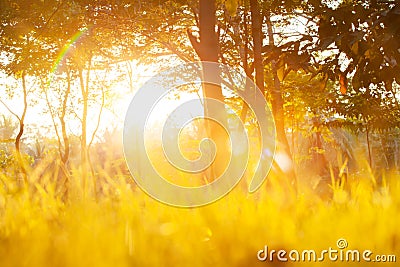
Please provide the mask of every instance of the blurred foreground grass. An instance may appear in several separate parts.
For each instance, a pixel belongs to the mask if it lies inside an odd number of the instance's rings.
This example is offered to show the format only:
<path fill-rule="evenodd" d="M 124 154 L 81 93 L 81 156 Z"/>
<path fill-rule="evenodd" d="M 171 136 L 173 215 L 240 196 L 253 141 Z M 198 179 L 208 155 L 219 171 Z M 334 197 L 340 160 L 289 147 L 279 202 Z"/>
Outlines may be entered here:
<path fill-rule="evenodd" d="M 32 184 L 29 189 L 11 191 L 10 177 L 1 176 L 4 185 L 0 189 L 0 266 L 189 266 L 366 266 L 375 264 L 363 262 L 355 263 L 323 261 L 314 263 L 306 262 L 258 262 L 256 253 L 266 245 L 271 249 L 299 250 L 312 249 L 319 251 L 330 248 L 337 249 L 336 243 L 339 238 L 346 238 L 349 249 L 370 250 L 375 254 L 395 254 L 400 262 L 400 177 L 396 174 L 386 174 L 378 184 L 369 172 L 348 177 L 346 184 L 335 184 L 330 187 L 334 194 L 328 199 L 323 199 L 306 187 L 300 189 L 297 198 L 278 186 L 282 177 L 271 175 L 261 189 L 254 194 L 248 194 L 243 186 L 239 185 L 227 196 L 219 201 L 201 208 L 186 209 L 170 207 L 153 200 L 122 176 L 106 178 L 107 182 L 101 194 L 97 197 L 82 188 L 81 174 L 76 170 L 68 182 L 68 198 L 63 200 L 63 194 L 58 193 L 53 177 L 28 177 Z M 382 263 L 381 266 L 398 266 L 399 263 Z"/>

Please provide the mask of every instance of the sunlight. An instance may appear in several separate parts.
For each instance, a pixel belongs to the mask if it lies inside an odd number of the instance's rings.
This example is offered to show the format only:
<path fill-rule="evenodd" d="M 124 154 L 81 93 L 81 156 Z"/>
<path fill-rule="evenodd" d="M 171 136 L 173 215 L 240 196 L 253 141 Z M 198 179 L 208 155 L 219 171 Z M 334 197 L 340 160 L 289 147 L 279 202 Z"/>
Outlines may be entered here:
<path fill-rule="evenodd" d="M 400 242 L 400 1 L 329 0 L 313 1 L 204 0 L 184 1 L 30 1 L 0 0 L 0 266 L 86 267 L 177 266 L 206 267 L 256 266 L 305 267 L 338 266 L 399 266 Z"/>

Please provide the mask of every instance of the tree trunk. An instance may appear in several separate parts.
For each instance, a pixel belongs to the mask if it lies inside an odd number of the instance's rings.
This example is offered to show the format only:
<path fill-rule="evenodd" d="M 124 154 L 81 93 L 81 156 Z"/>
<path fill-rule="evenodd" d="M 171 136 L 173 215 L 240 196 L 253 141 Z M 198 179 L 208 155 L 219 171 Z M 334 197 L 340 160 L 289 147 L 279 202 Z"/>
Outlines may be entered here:
<path fill-rule="evenodd" d="M 284 148 L 290 156 L 290 150 L 289 146 L 285 132 L 284 117 L 284 111 L 283 106 L 284 102 L 282 96 L 280 80 L 279 80 L 277 72 L 277 60 L 272 60 L 271 64 L 274 84 L 273 84 L 271 92 L 272 107 L 272 111 L 274 116 L 276 127 L 277 134 L 277 138 L 279 142 Z M 264 16 L 266 17 L 266 22 L 268 31 L 269 45 L 271 48 L 275 46 L 274 42 L 273 29 L 270 17 L 268 13 Z"/>
<path fill-rule="evenodd" d="M 82 98 L 82 103 L 83 107 L 81 125 L 82 129 L 81 130 L 81 159 L 82 181 L 82 186 L 83 194 L 86 194 L 88 174 L 88 170 L 87 139 L 87 126 L 88 104 L 88 85 L 89 73 L 90 69 L 87 70 L 86 84 L 85 85 L 83 74 L 81 69 L 79 72 L 79 76 Z"/>
<path fill-rule="evenodd" d="M 271 65 L 273 77 L 274 84 L 271 88 L 271 99 L 272 113 L 274 117 L 276 130 L 276 136 L 278 144 L 277 147 L 279 153 L 284 153 L 287 160 L 286 164 L 290 164 L 287 169 L 286 173 L 288 177 L 289 183 L 296 188 L 297 186 L 296 177 L 293 166 L 293 161 L 289 145 L 285 131 L 284 104 L 281 88 L 281 83 L 278 77 L 277 61 L 272 59 Z M 269 45 L 272 49 L 275 45 L 272 23 L 271 20 L 270 15 L 267 11 L 264 15 L 266 19 L 267 29 L 268 33 Z M 279 162 L 276 163 L 279 165 Z"/>
<path fill-rule="evenodd" d="M 246 5 L 244 5 L 243 16 L 243 22 L 239 19 L 232 19 L 233 34 L 234 42 L 240 52 L 239 51 L 242 67 L 247 77 L 253 81 L 252 71 L 249 66 L 248 62 L 249 54 L 249 33 L 248 24 L 247 20 L 248 10 Z M 243 123 L 245 123 L 249 107 L 245 101 L 243 101 L 241 110 L 240 114 L 240 118 Z M 246 89 L 248 80 L 246 78 L 246 83 L 244 87 Z M 240 32 L 243 30 L 243 33 Z"/>
<path fill-rule="evenodd" d="M 250 6 L 252 26 L 252 32 L 254 51 L 254 56 L 255 76 L 256 84 L 259 89 L 263 94 L 265 93 L 264 78 L 264 66 L 262 60 L 262 44 L 263 40 L 262 35 L 262 18 L 259 4 L 257 0 L 250 0 Z"/>
<path fill-rule="evenodd" d="M 199 19 L 200 41 L 198 41 L 189 31 L 189 38 L 194 49 L 201 60 L 201 61 L 212 62 L 218 62 L 219 56 L 219 47 L 217 35 L 215 30 L 216 22 L 216 5 L 215 0 L 199 0 Z M 206 120 L 206 127 L 208 136 L 215 142 L 217 148 L 217 152 L 214 163 L 213 163 L 206 177 L 209 183 L 219 177 L 223 172 L 226 166 L 226 162 L 230 157 L 229 151 L 226 147 L 228 137 L 222 127 L 210 122 L 209 120 Z M 216 84 L 203 83 L 203 94 L 205 99 L 204 103 L 205 115 L 215 119 L 225 125 L 227 120 L 226 114 L 213 109 L 206 99 L 212 99 L 224 102 L 221 85 L 217 82 Z M 204 80 L 219 81 L 221 75 L 219 68 L 208 67 L 203 69 L 203 76 Z"/>
<path fill-rule="evenodd" d="M 249 40 L 248 38 L 249 34 L 247 22 L 247 9 L 245 5 L 244 9 L 243 28 L 244 34 L 244 38 L 243 53 L 241 53 L 243 68 L 246 74 L 246 76 L 252 80 L 254 80 L 252 77 L 252 71 L 249 66 L 248 61 L 249 52 L 248 50 L 249 44 Z M 247 114 L 249 109 L 248 105 L 244 100 L 243 103 L 240 116 L 242 122 L 245 123 Z M 240 30 L 239 29 L 238 34 L 240 34 Z M 245 89 L 247 87 L 246 83 Z M 246 82 L 247 83 L 247 79 Z"/>
<path fill-rule="evenodd" d="M 20 166 L 22 173 L 25 185 L 28 183 L 26 170 L 25 165 L 25 161 L 24 161 L 20 150 L 21 140 L 22 136 L 24 132 L 24 122 L 27 110 L 27 105 L 28 107 L 27 100 L 27 92 L 26 81 L 26 77 L 25 73 L 23 73 L 21 79 L 22 79 L 23 97 L 24 106 L 23 107 L 23 111 L 21 116 L 19 119 L 19 131 L 16 137 L 15 142 L 16 155 L 18 163 Z"/>
<path fill-rule="evenodd" d="M 367 147 L 369 162 L 371 169 L 372 167 L 372 156 L 370 143 L 369 132 L 368 122 L 366 122 L 366 135 Z"/>
<path fill-rule="evenodd" d="M 63 140 L 64 146 L 64 151 L 62 155 L 61 156 L 60 154 L 62 163 L 65 165 L 67 164 L 69 157 L 70 149 L 69 138 L 67 133 L 66 126 L 65 117 L 67 109 L 67 105 L 71 88 L 71 83 L 70 74 L 68 70 L 67 72 L 67 89 L 66 89 L 62 105 L 62 110 L 61 115 L 59 118 L 61 126 Z"/>

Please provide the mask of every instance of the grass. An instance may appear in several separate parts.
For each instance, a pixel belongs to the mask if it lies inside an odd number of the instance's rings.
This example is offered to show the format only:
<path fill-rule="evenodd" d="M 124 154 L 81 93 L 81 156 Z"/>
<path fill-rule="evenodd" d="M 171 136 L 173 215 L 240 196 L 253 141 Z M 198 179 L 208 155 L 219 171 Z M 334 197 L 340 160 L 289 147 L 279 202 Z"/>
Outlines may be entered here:
<path fill-rule="evenodd" d="M 12 190 L 12 179 L 3 175 L 2 180 L 6 182 L 0 194 L 0 266 L 97 266 L 242 266 L 366 266 L 375 264 L 362 262 L 358 263 L 332 262 L 327 259 L 323 262 L 280 262 L 276 260 L 263 262 L 257 261 L 257 252 L 266 245 L 271 249 L 299 250 L 310 249 L 320 251 L 331 247 L 337 250 L 336 241 L 344 237 L 348 243 L 348 249 L 370 250 L 375 254 L 395 254 L 400 261 L 400 177 L 396 174 L 388 174 L 378 183 L 371 171 L 351 175 L 342 183 L 334 182 L 329 186 L 333 195 L 327 200 L 317 195 L 308 187 L 301 188 L 296 198 L 279 187 L 281 177 L 272 174 L 260 190 L 253 194 L 248 194 L 240 184 L 226 197 L 210 205 L 199 208 L 187 209 L 170 207 L 155 201 L 122 176 L 106 177 L 101 195 L 94 197 L 90 189 L 83 189 L 79 171 L 74 171 L 68 184 L 68 198 L 63 197 L 54 181 L 54 176 L 28 177 L 34 183 L 22 190 Z M 380 266 L 398 266 L 398 263 L 381 263 Z"/>

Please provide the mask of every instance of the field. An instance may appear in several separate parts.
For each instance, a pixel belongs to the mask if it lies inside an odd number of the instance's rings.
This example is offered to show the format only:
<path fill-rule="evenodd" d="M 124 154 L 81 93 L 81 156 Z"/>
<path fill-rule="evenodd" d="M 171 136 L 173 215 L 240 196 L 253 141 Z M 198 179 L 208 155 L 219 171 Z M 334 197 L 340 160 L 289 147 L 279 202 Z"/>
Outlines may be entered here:
<path fill-rule="evenodd" d="M 67 185 L 68 193 L 60 193 L 54 177 L 32 173 L 29 178 L 32 186 L 21 188 L 15 185 L 15 181 L 2 175 L 3 186 L 0 197 L 0 267 L 15 266 L 349 266 L 367 266 L 372 263 L 363 261 L 350 263 L 343 260 L 330 261 L 327 253 L 323 261 L 319 261 L 321 250 L 338 249 L 337 241 L 344 238 L 349 246 L 343 251 L 357 249 L 361 252 L 368 249 L 372 252 L 371 259 L 378 255 L 400 255 L 400 233 L 398 225 L 400 218 L 400 183 L 398 174 L 386 174 L 378 182 L 367 167 L 364 171 L 341 180 L 336 177 L 328 188 L 333 195 L 320 197 L 308 187 L 300 184 L 297 196 L 281 187 L 283 178 L 271 174 L 260 190 L 253 194 L 247 193 L 244 185 L 239 184 L 228 196 L 212 204 L 199 208 L 178 208 L 159 203 L 142 192 L 130 179 L 123 176 L 104 177 L 101 194 L 94 195 L 89 185 L 84 191 L 78 170 L 71 176 Z M 273 260 L 259 261 L 256 253 L 266 246 L 270 251 L 283 249 L 288 252 L 295 249 L 299 251 L 299 261 L 279 262 L 274 254 Z M 318 262 L 307 261 L 308 254 L 302 261 L 302 250 L 316 250 Z M 398 266 L 387 262 L 381 266 Z"/>

